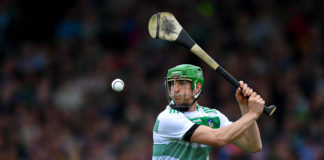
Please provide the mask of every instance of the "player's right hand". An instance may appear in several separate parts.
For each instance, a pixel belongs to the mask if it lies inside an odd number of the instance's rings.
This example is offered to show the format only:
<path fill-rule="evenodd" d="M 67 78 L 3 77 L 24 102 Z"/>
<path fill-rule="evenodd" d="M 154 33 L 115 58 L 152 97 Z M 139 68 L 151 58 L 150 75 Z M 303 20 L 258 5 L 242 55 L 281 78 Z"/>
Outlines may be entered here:
<path fill-rule="evenodd" d="M 265 103 L 265 101 L 255 92 L 253 92 L 249 98 L 248 101 L 249 112 L 251 113 L 255 113 L 257 116 L 258 117 L 262 114 Z"/>

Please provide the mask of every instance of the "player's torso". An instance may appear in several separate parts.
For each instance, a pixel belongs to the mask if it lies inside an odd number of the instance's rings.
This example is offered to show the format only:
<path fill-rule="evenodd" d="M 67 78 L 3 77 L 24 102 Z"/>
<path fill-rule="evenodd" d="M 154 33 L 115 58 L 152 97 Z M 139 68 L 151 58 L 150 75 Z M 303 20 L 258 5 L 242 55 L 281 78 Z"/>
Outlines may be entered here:
<path fill-rule="evenodd" d="M 193 159 L 209 159 L 210 147 L 207 145 L 195 143 L 188 142 L 183 140 L 173 139 L 169 137 L 163 135 L 163 133 L 155 132 L 154 130 L 153 135 L 154 142 L 153 151 L 153 159 L 184 159 L 188 160 Z M 194 123 L 207 126 L 214 128 L 219 128 L 220 124 L 220 120 L 217 114 L 216 110 L 205 107 L 198 106 L 196 111 L 192 112 L 184 112 L 184 113 L 173 110 L 174 109 L 168 110 L 163 111 L 168 112 L 169 116 L 178 114 L 182 114 L 188 119 Z"/>

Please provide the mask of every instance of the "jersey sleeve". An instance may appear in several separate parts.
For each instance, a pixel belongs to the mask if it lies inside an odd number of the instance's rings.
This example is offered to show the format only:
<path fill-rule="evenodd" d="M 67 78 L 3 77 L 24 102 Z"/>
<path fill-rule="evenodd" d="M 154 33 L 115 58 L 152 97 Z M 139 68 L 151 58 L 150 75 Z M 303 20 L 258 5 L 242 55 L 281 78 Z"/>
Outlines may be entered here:
<path fill-rule="evenodd" d="M 229 120 L 225 115 L 220 112 L 217 114 L 219 114 L 220 122 L 220 127 L 224 127 L 229 125 L 233 123 L 234 122 L 229 121 Z"/>
<path fill-rule="evenodd" d="M 187 131 L 195 124 L 189 120 L 184 114 L 180 112 L 178 113 L 172 113 L 164 112 L 159 115 L 157 121 L 158 119 L 159 124 L 156 131 L 161 137 L 165 138 L 182 140 Z"/>

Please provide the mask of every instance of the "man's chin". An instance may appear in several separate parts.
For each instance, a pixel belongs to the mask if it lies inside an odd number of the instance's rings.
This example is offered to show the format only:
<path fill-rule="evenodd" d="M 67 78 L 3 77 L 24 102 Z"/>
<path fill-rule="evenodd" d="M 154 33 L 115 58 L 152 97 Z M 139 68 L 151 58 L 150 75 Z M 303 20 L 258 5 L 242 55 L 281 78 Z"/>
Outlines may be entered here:
<path fill-rule="evenodd" d="M 186 99 L 185 101 L 183 97 L 178 97 L 180 98 L 175 97 L 174 100 L 175 104 L 178 105 L 178 106 L 186 103 L 190 104 L 190 101 L 189 103 Z"/>
<path fill-rule="evenodd" d="M 185 104 L 190 104 L 188 102 L 180 101 L 177 102 L 176 100 L 175 104 L 178 106 Z"/>
<path fill-rule="evenodd" d="M 179 106 L 179 105 L 183 104 L 183 101 L 175 101 L 175 104 Z"/>

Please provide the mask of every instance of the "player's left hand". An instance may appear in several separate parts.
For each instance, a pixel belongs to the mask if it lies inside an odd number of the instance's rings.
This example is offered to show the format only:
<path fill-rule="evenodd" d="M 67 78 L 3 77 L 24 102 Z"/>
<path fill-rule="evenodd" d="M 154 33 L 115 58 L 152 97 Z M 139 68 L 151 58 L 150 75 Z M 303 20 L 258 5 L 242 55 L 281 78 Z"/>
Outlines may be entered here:
<path fill-rule="evenodd" d="M 250 88 L 247 84 L 242 81 L 239 81 L 240 87 L 237 89 L 236 94 L 236 98 L 240 106 L 243 107 L 248 108 L 248 100 L 249 96 L 253 93 L 253 89 Z"/>

